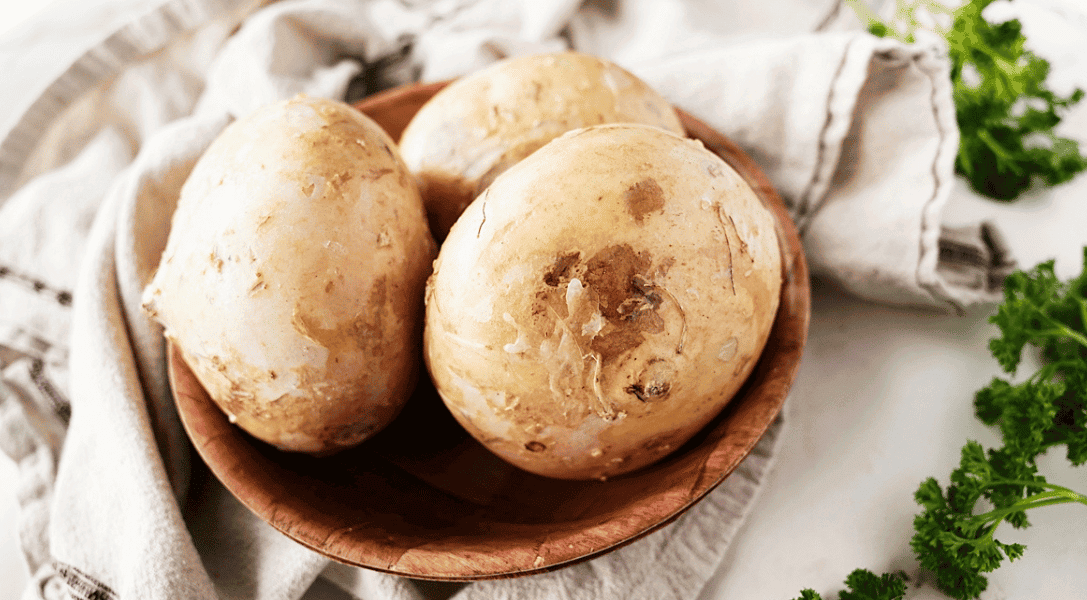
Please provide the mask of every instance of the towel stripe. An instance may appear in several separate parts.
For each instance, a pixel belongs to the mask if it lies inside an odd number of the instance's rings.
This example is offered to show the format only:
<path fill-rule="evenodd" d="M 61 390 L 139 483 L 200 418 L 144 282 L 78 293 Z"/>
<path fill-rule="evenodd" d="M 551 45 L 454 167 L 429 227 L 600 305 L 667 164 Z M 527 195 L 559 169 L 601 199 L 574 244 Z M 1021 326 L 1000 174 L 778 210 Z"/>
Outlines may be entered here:
<path fill-rule="evenodd" d="M 27 275 L 7 266 L 0 265 L 0 280 L 6 280 L 13 281 L 26 287 L 36 293 L 47 296 L 51 296 L 57 303 L 66 308 L 70 307 L 72 299 L 72 295 L 71 291 L 56 288 L 37 278 Z"/>
<path fill-rule="evenodd" d="M 107 585 L 75 567 L 58 561 L 53 561 L 54 571 L 59 575 L 66 585 L 71 600 L 118 600 L 118 595 Z"/>

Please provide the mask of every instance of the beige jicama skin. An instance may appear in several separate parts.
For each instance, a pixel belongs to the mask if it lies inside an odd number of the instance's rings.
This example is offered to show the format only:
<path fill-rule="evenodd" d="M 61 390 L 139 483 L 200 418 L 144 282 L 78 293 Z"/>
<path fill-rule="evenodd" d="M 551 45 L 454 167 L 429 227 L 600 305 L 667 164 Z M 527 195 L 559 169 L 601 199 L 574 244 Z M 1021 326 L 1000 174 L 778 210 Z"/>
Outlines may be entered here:
<path fill-rule="evenodd" d="M 685 131 L 673 107 L 656 91 L 628 71 L 607 60 L 573 51 L 511 58 L 460 79 L 440 91 L 418 111 L 400 138 L 400 149 L 407 165 L 416 175 L 435 237 L 441 240 L 468 204 L 500 173 L 556 137 L 568 131 L 597 124 L 631 122 L 657 126 L 682 135 Z"/>
<path fill-rule="evenodd" d="M 722 410 L 750 374 L 766 342 L 778 307 L 783 276 L 776 220 L 738 173 L 699 143 L 647 125 L 603 125 L 573 131 L 553 141 L 499 176 L 454 225 L 441 249 L 428 285 L 424 350 L 431 376 L 452 414 L 480 442 L 512 464 L 541 475 L 571 479 L 608 478 L 648 465 L 679 447 Z"/>
<path fill-rule="evenodd" d="M 167 245 L 158 269 L 143 295 L 145 311 L 164 325 L 166 337 L 175 343 L 209 394 L 236 424 L 256 437 L 285 450 L 325 454 L 358 444 L 392 421 L 418 381 L 423 289 L 437 248 L 428 231 L 421 198 L 392 141 L 378 125 L 345 103 L 302 96 L 261 109 L 225 129 L 198 161 L 182 189 Z"/>

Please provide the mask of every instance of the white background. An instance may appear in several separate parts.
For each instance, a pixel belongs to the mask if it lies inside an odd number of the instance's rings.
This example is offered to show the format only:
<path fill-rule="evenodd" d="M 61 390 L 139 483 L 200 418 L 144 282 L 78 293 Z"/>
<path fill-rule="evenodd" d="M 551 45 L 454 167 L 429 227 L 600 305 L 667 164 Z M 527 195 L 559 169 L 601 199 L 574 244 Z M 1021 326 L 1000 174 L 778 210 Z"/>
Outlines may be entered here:
<path fill-rule="evenodd" d="M 806 586 L 834 599 L 846 574 L 859 566 L 880 572 L 899 569 L 916 574 L 916 563 L 908 546 L 915 512 L 912 493 L 923 478 L 936 475 L 944 485 L 966 438 L 993 445 L 997 437 L 972 417 L 972 393 L 1000 372 L 985 347 L 995 330 L 987 323 L 988 309 L 973 309 L 965 317 L 874 305 L 851 298 L 828 285 L 816 281 L 810 337 L 801 372 L 787 410 L 788 426 L 776 468 L 717 574 L 699 600 L 792 599 Z M 979 199 L 960 185 L 944 220 L 952 224 L 990 218 L 1001 226 L 1022 266 L 1056 257 L 1058 273 L 1066 277 L 1078 273 L 1087 239 L 1087 176 L 1056 189 L 1038 191 L 1010 206 Z M 1087 507 L 1072 505 L 1034 511 L 1032 528 L 1022 532 L 1003 528 L 997 538 L 1027 543 L 1025 557 L 993 574 L 986 600 L 1048 598 L 1087 599 Z M 1059 12 L 1078 5 L 1084 15 L 1083 0 L 1018 0 L 1028 34 L 1039 51 L 1054 63 L 1053 82 L 1060 88 L 1087 87 L 1087 18 Z M 0 600 L 19 597 L 28 576 L 18 548 L 16 527 L 15 466 L 0 454 Z M 1087 468 L 1071 469 L 1059 454 L 1043 460 L 1042 469 L 1053 482 L 1087 491 Z M 0 43 L 7 29 L 48 6 L 28 0 L 0 0 Z M 1086 102 L 1066 118 L 1065 133 L 1081 139 L 1087 148 L 1087 106 Z M 921 579 L 912 581 L 910 599 L 942 598 Z"/>

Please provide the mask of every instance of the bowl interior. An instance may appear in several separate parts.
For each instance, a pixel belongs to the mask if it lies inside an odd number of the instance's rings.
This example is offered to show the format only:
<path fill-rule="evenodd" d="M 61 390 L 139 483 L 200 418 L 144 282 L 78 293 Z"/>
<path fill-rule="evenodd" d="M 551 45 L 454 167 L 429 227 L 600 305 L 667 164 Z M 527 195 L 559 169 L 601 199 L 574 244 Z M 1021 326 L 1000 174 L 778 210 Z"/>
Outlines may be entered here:
<path fill-rule="evenodd" d="M 322 554 L 345 563 L 416 578 L 460 581 L 524 575 L 555 569 L 608 552 L 672 521 L 725 479 L 745 457 L 776 418 L 797 371 L 807 333 L 810 307 L 808 275 L 798 235 L 778 195 L 755 164 L 733 144 L 694 118 L 680 112 L 688 132 L 726 160 L 744 176 L 777 217 L 784 254 L 785 278 L 780 306 L 768 344 L 749 380 L 724 411 L 693 439 L 664 460 L 634 473 L 604 481 L 563 481 L 530 474 L 502 462 L 464 432 L 443 405 L 426 376 L 398 419 L 383 432 L 352 450 L 321 458 L 282 452 L 251 437 L 229 423 L 192 374 L 176 348 L 169 349 L 169 371 L 173 394 L 184 426 L 200 455 L 224 486 L 254 513 L 288 536 Z M 400 87 L 361 101 L 357 107 L 380 123 L 396 140 L 419 107 L 445 84 Z"/>

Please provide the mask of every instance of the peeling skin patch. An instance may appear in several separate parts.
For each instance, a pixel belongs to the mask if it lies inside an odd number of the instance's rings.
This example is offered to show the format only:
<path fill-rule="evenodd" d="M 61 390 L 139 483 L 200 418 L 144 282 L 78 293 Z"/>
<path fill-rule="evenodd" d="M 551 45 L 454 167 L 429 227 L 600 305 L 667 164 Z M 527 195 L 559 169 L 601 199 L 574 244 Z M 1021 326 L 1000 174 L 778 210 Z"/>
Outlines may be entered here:
<path fill-rule="evenodd" d="M 392 245 L 392 238 L 387 229 L 388 228 L 382 228 L 382 230 L 378 233 L 377 238 L 377 246 L 381 248 L 386 248 Z"/>
<path fill-rule="evenodd" d="M 251 294 L 268 287 L 265 281 L 261 272 L 257 272 L 255 275 L 255 281 L 248 290 Z"/>
<path fill-rule="evenodd" d="M 372 168 L 367 170 L 365 174 L 366 179 L 370 180 L 374 180 L 378 179 L 387 174 L 393 173 L 393 169 L 389 168 Z"/>
<path fill-rule="evenodd" d="M 577 262 L 580 257 L 580 252 L 575 251 L 568 253 L 562 254 L 558 256 L 552 266 L 544 276 L 543 280 L 545 284 L 551 287 L 556 287 L 569 279 L 569 274 L 572 266 Z"/>
<path fill-rule="evenodd" d="M 627 210 L 639 224 L 643 222 L 646 215 L 652 212 L 663 210 L 665 203 L 665 196 L 661 187 L 654 178 L 646 178 L 633 185 L 626 191 L 625 196 Z"/>
<path fill-rule="evenodd" d="M 717 355 L 717 359 L 724 362 L 727 362 L 731 360 L 736 356 L 738 347 L 738 341 L 736 337 L 730 337 L 720 349 Z"/>
<path fill-rule="evenodd" d="M 292 318 L 292 324 L 298 333 L 320 346 L 328 349 L 331 356 L 337 353 L 351 348 L 368 351 L 379 357 L 385 352 L 382 343 L 382 315 L 387 296 L 386 278 L 382 277 L 376 281 L 371 291 L 367 304 L 367 314 L 361 314 L 350 320 L 333 327 L 322 327 L 320 316 L 307 313 L 302 304 L 296 305 Z"/>

